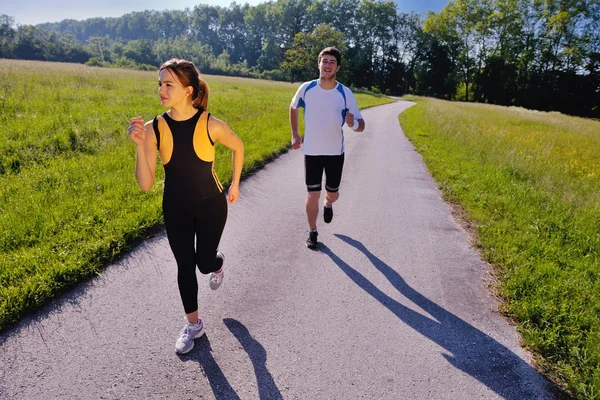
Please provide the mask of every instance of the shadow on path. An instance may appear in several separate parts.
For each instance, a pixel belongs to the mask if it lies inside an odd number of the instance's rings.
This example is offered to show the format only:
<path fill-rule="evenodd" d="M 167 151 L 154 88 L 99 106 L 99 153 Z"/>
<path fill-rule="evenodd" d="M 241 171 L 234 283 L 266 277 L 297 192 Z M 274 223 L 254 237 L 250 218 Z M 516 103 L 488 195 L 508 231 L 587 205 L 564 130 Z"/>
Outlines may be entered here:
<path fill-rule="evenodd" d="M 196 340 L 195 346 L 191 353 L 179 356 L 181 360 L 186 361 L 190 360 L 198 362 L 202 369 L 210 385 L 216 400 L 240 400 L 240 398 L 232 387 L 214 358 L 212 354 L 212 349 L 207 333 L 200 338 Z"/>
<path fill-rule="evenodd" d="M 344 235 L 334 234 L 340 239 L 365 254 L 375 268 L 382 273 L 399 293 L 428 313 L 432 318 L 424 316 L 406 307 L 387 295 L 356 270 L 345 262 L 325 245 L 320 243 L 321 252 L 329 256 L 344 273 L 361 288 L 372 296 L 407 325 L 448 351 L 450 355 L 442 354 L 452 365 L 473 377 L 504 398 L 513 400 L 552 398 L 548 393 L 542 392 L 548 389 L 554 391 L 549 384 L 538 372 L 509 349 L 491 337 L 436 304 L 409 286 L 397 272 L 374 255 L 360 242 Z M 547 387 L 540 388 L 540 382 L 544 382 Z"/>
<path fill-rule="evenodd" d="M 247 328 L 240 322 L 233 319 L 227 318 L 223 320 L 227 327 L 240 343 L 249 356 L 253 366 L 257 381 L 259 396 L 261 400 L 271 399 L 276 400 L 283 398 L 266 366 L 267 353 L 263 346 L 251 336 Z M 190 353 L 179 356 L 182 361 L 196 361 L 201 367 L 210 385 L 216 400 L 240 400 L 240 397 L 233 388 L 227 379 L 213 356 L 210 342 L 206 334 L 196 341 L 194 349 Z"/>
<path fill-rule="evenodd" d="M 249 356 L 254 368 L 255 375 L 256 375 L 259 394 L 259 399 L 282 399 L 282 396 L 275 383 L 271 374 L 266 367 L 267 353 L 263 346 L 251 336 L 247 328 L 239 321 L 227 318 L 223 320 L 227 327 L 240 343 Z"/>

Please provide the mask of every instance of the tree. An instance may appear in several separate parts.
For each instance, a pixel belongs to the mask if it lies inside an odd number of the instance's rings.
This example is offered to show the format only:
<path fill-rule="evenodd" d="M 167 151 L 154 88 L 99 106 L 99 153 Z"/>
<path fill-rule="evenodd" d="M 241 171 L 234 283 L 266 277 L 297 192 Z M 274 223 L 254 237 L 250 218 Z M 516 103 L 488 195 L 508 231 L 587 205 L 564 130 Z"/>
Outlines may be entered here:
<path fill-rule="evenodd" d="M 61 49 L 62 53 L 61 61 L 76 63 L 83 63 L 90 59 L 90 54 L 86 51 L 81 43 L 76 40 L 75 36 L 71 34 L 63 35 L 59 40 L 59 45 Z"/>
<path fill-rule="evenodd" d="M 337 47 L 343 54 L 346 49 L 344 41 L 343 33 L 336 31 L 326 24 L 321 24 L 312 33 L 299 33 L 295 36 L 292 48 L 286 51 L 285 56 L 285 60 L 282 64 L 282 70 L 290 73 L 292 82 L 309 80 L 315 78 L 318 70 L 317 65 L 318 55 L 323 48 L 331 46 Z M 344 69 L 343 67 L 338 75 L 338 80 L 343 80 L 344 76 Z"/>
<path fill-rule="evenodd" d="M 218 55 L 211 66 L 211 70 L 227 71 L 229 68 L 231 64 L 231 59 L 230 54 L 226 51 L 228 50 L 224 50 L 221 54 Z"/>
<path fill-rule="evenodd" d="M 14 24 L 14 18 L 4 14 L 0 15 L 0 58 L 12 58 L 14 54 L 15 40 L 16 33 L 13 28 Z"/>
<path fill-rule="evenodd" d="M 355 77 L 364 83 L 366 81 L 373 83 L 378 86 L 382 85 L 383 75 L 379 74 L 388 66 L 386 64 L 393 58 L 390 54 L 391 47 L 388 45 L 393 39 L 392 31 L 394 26 L 397 21 L 396 16 L 396 5 L 391 1 L 369 0 L 361 0 L 356 12 L 357 26 L 360 33 L 355 39 L 355 47 L 360 48 L 362 51 L 354 53 L 358 56 L 351 60 Z M 361 86 L 371 87 L 372 85 L 362 85 Z"/>
<path fill-rule="evenodd" d="M 88 38 L 88 43 L 90 50 L 91 54 L 100 58 L 100 60 L 105 61 L 105 57 L 108 56 L 108 52 L 111 43 L 110 39 L 106 36 L 102 37 L 98 36 L 92 36 Z"/>
<path fill-rule="evenodd" d="M 152 13 L 150 17 L 150 29 L 155 37 L 154 39 L 157 40 L 163 38 L 183 36 L 189 34 L 190 21 L 189 23 L 190 13 L 189 9 L 183 10 L 176 10 L 156 12 Z"/>
<path fill-rule="evenodd" d="M 136 62 L 142 64 L 156 65 L 160 63 L 156 58 L 153 52 L 154 42 L 148 39 L 141 39 L 137 40 L 133 40 L 129 41 L 123 46 L 122 53 L 123 56 Z"/>
<path fill-rule="evenodd" d="M 424 32 L 421 43 L 424 47 L 417 66 L 415 69 L 416 81 L 416 93 L 418 94 L 449 99 L 453 99 L 455 95 L 458 82 L 457 75 L 454 73 L 455 69 L 455 65 L 452 59 L 452 51 L 448 48 L 446 43 L 442 42 L 434 35 Z"/>
<path fill-rule="evenodd" d="M 181 37 L 173 39 L 161 39 L 154 44 L 153 53 L 159 64 L 172 58 L 183 58 L 193 62 L 201 71 L 209 70 L 215 59 L 213 52 L 209 45 L 203 44 L 189 37 Z"/>
<path fill-rule="evenodd" d="M 221 39 L 221 31 L 220 19 L 221 9 L 220 7 L 204 5 L 198 5 L 193 9 L 191 17 L 190 36 L 201 43 L 209 45 L 212 49 L 215 55 L 222 53 L 225 47 Z"/>
<path fill-rule="evenodd" d="M 243 8 L 234 2 L 228 8 L 220 9 L 220 17 L 219 21 L 220 27 L 220 35 L 225 49 L 234 63 L 241 62 L 245 59 L 247 59 L 247 55 L 245 39 L 246 33 L 246 28 L 244 16 L 246 11 L 249 7 L 247 3 Z"/>
<path fill-rule="evenodd" d="M 263 71 L 268 70 L 273 70 L 279 68 L 281 61 L 284 57 L 284 52 L 281 46 L 278 46 L 275 39 L 269 38 L 265 42 L 261 50 L 261 55 L 257 61 L 259 69 Z"/>
<path fill-rule="evenodd" d="M 400 94 L 409 93 L 414 87 L 414 70 L 422 49 L 420 39 L 423 35 L 420 17 L 416 14 L 399 14 L 398 21 L 393 30 L 393 39 L 392 44 L 396 58 L 389 79 L 389 87 L 392 93 Z"/>
<path fill-rule="evenodd" d="M 19 25 L 16 34 L 16 45 L 14 53 L 16 58 L 35 60 L 46 60 L 46 55 L 44 52 L 48 32 L 40 28 L 30 25 Z"/>
<path fill-rule="evenodd" d="M 310 0 L 277 0 L 272 10 L 278 21 L 276 36 L 278 43 L 284 51 L 292 47 L 292 44 L 296 34 L 300 32 L 310 32 L 314 27 L 309 25 L 311 20 L 308 17 L 308 8 L 310 5 Z"/>
<path fill-rule="evenodd" d="M 244 17 L 244 22 L 246 26 L 246 35 L 245 40 L 246 55 L 249 65 L 254 66 L 259 65 L 259 59 L 261 56 L 267 42 L 274 37 L 274 29 L 269 28 L 273 25 L 270 21 L 269 5 L 266 3 L 262 3 L 254 7 L 249 7 L 246 11 Z"/>
<path fill-rule="evenodd" d="M 453 10 L 447 10 L 453 6 L 450 2 L 447 7 L 438 14 L 430 12 L 424 22 L 423 35 L 420 43 L 422 47 L 417 75 L 417 89 L 419 93 L 450 99 L 454 99 L 459 79 L 458 76 L 459 70 L 458 66 L 460 54 L 463 50 L 463 41 L 458 35 L 454 27 Z"/>

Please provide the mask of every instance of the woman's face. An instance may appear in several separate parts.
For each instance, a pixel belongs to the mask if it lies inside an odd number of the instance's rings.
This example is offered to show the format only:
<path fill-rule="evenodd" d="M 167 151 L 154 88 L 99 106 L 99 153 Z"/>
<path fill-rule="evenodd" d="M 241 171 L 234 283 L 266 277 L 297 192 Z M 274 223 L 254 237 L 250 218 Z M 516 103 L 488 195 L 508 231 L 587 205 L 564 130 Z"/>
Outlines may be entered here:
<path fill-rule="evenodd" d="M 193 91 L 191 87 L 184 87 L 170 69 L 164 67 L 159 74 L 159 88 L 158 93 L 161 101 L 161 105 L 166 108 L 170 108 L 180 105 L 187 105 L 188 102 L 191 103 L 191 95 Z"/>

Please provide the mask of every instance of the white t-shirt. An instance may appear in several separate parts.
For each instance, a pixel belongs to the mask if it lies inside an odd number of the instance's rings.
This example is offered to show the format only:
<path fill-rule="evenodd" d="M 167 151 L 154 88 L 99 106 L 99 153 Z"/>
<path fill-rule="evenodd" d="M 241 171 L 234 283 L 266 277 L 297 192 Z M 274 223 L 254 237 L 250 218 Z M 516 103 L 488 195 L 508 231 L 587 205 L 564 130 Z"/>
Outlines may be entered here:
<path fill-rule="evenodd" d="M 343 125 L 345 124 L 344 109 L 347 108 L 353 114 L 355 119 L 362 119 L 356 100 L 351 90 L 347 88 L 338 82 L 335 88 L 328 90 L 322 89 L 317 80 L 302 83 L 293 98 L 290 106 L 295 109 L 304 108 L 304 115 L 305 129 L 303 147 L 304 155 L 340 155 L 344 153 Z"/>

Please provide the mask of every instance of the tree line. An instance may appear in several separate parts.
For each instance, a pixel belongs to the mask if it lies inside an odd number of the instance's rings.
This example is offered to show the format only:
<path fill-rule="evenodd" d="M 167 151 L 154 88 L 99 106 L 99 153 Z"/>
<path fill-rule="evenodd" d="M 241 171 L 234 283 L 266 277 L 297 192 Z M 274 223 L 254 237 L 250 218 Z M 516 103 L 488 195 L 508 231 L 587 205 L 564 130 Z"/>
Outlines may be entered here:
<path fill-rule="evenodd" d="M 600 118 L 600 0 L 451 0 L 440 13 L 430 12 L 424 19 L 415 14 L 399 13 L 394 2 L 389 0 L 271 0 L 256 6 L 233 3 L 228 7 L 200 5 L 182 10 L 133 12 L 117 18 L 93 18 L 80 21 L 71 20 L 37 25 L 15 25 L 14 18 L 0 15 L 0 57 L 83 63 L 98 65 L 153 69 L 169 58 L 179 57 L 191 60 L 205 73 L 210 73 L 293 81 L 301 81 L 316 78 L 316 57 L 322 47 L 333 45 L 343 50 L 344 57 L 339 80 L 350 86 L 393 95 L 414 94 L 456 100 L 519 106 L 541 110 L 553 110 L 586 117 Z"/>

